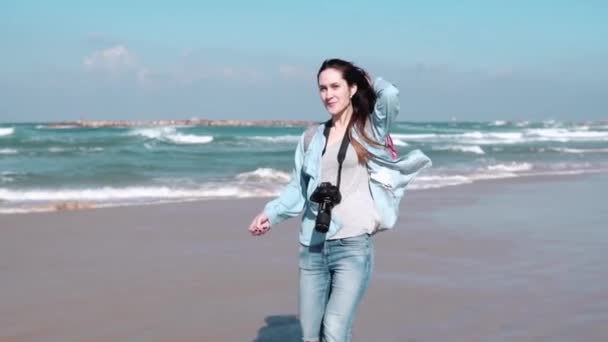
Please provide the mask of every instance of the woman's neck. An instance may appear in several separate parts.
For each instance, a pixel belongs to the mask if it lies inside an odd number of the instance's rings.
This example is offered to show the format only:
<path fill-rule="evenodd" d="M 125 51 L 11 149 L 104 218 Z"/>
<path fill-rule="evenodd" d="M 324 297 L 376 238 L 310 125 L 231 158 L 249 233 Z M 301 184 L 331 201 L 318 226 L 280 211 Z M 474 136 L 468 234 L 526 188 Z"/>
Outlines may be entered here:
<path fill-rule="evenodd" d="M 353 109 L 351 104 L 349 106 L 342 111 L 342 112 L 332 116 L 332 123 L 335 130 L 340 131 L 346 130 L 347 127 L 349 123 L 353 113 Z"/>

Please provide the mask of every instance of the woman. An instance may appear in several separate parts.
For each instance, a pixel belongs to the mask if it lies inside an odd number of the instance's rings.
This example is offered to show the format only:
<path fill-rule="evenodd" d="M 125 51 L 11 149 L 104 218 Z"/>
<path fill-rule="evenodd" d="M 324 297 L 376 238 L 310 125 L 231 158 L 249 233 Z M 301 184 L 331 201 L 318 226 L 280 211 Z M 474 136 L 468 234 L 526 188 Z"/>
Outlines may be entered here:
<path fill-rule="evenodd" d="M 430 160 L 417 149 L 402 158 L 393 159 L 385 143 L 389 137 L 389 130 L 399 110 L 398 90 L 392 85 L 378 77 L 372 85 L 366 71 L 348 62 L 337 58 L 323 61 L 317 76 L 320 97 L 331 118 L 327 123 L 309 128 L 301 137 L 295 153 L 295 166 L 291 180 L 277 199 L 269 202 L 261 213 L 254 218 L 248 230 L 255 236 L 263 235 L 274 225 L 304 212 L 300 233 L 300 249 L 299 260 L 300 276 L 299 313 L 304 341 L 350 341 L 352 323 L 359 303 L 367 287 L 373 264 L 373 242 L 371 236 L 381 230 L 393 228 L 396 222 L 400 202 L 407 184 L 422 169 L 430 165 Z"/>

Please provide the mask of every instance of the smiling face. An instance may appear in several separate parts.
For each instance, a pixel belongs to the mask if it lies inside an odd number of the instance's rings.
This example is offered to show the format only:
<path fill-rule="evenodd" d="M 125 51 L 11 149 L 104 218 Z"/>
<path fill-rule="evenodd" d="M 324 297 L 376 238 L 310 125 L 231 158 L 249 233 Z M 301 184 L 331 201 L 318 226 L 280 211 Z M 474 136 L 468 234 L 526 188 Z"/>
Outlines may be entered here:
<path fill-rule="evenodd" d="M 344 78 L 341 71 L 333 68 L 324 69 L 319 75 L 318 80 L 319 91 L 320 97 L 327 111 L 332 115 L 334 115 L 342 113 L 351 106 L 351 97 L 355 94 L 357 89 L 356 85 L 350 86 L 348 84 Z"/>

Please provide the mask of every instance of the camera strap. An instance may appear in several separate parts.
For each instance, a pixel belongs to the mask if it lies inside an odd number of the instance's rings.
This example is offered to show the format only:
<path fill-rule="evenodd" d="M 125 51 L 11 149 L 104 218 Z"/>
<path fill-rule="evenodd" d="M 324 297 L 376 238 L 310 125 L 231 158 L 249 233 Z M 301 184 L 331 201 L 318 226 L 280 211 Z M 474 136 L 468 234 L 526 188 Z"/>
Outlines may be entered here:
<path fill-rule="evenodd" d="M 344 162 L 348 146 L 350 142 L 350 138 L 347 130 L 344 135 L 341 144 L 338 154 L 337 158 L 339 166 L 338 170 L 337 179 L 336 185 L 338 189 L 340 188 L 341 176 L 343 162 Z M 331 119 L 325 123 L 324 133 L 325 139 L 325 145 L 321 155 L 324 155 L 327 147 L 329 133 L 333 123 Z"/>

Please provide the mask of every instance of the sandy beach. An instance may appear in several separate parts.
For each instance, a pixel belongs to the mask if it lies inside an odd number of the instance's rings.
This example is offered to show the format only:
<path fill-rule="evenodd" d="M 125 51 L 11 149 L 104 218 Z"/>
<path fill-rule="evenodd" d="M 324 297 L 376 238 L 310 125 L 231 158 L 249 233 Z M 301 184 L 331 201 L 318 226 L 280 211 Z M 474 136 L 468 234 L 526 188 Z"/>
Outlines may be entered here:
<path fill-rule="evenodd" d="M 0 341 L 298 341 L 297 300 L 297 218 L 274 228 L 265 237 L 251 237 L 245 228 L 267 199 L 241 199 L 33 214 L 0 215 Z M 607 175 L 586 175 L 490 181 L 441 189 L 409 192 L 402 203 L 402 213 L 398 228 L 375 236 L 376 257 L 373 278 L 354 327 L 354 341 L 418 342 L 432 341 L 604 341 L 608 333 L 608 231 L 608 217 L 603 193 L 608 187 Z"/>

